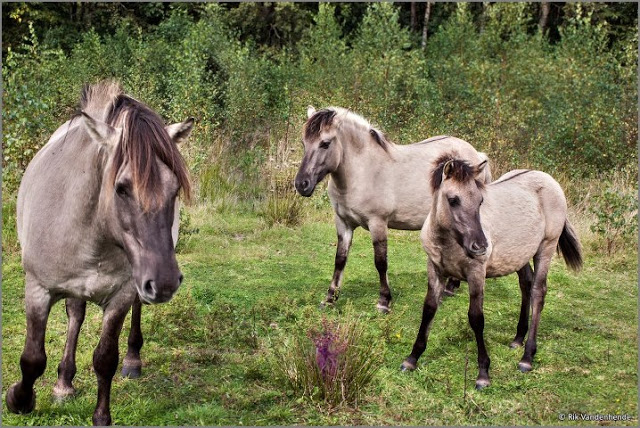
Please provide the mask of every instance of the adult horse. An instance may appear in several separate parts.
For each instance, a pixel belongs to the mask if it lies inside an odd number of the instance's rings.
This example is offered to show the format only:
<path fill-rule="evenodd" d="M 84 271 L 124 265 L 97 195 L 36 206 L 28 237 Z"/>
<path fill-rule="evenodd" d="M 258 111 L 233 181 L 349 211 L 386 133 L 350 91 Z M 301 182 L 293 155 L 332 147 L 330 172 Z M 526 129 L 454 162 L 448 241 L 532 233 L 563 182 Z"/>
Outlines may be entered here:
<path fill-rule="evenodd" d="M 338 238 L 334 272 L 325 303 L 332 304 L 337 298 L 352 239 L 354 229 L 360 226 L 370 232 L 374 249 L 374 262 L 380 278 L 380 295 L 376 308 L 382 312 L 388 312 L 392 298 L 387 276 L 387 229 L 420 230 L 431 207 L 431 188 L 429 184 L 433 161 L 445 152 L 454 152 L 460 157 L 476 163 L 486 159 L 486 155 L 479 153 L 468 143 L 455 137 L 439 136 L 409 145 L 397 145 L 387 140 L 383 134 L 362 117 L 338 106 L 317 111 L 311 106 L 307 110 L 308 119 L 304 126 L 304 156 L 295 180 L 295 187 L 302 196 L 311 197 L 317 184 L 329 173 L 331 179 L 328 186 L 328 193 L 335 212 L 335 221 Z M 491 178 L 487 167 L 483 180 L 489 182 Z"/>
<path fill-rule="evenodd" d="M 523 289 L 520 321 L 512 345 L 522 346 L 527 329 L 527 317 L 522 315 L 532 299 L 531 327 L 525 346 L 524 354 L 517 367 L 524 372 L 530 371 L 537 348 L 537 331 L 547 289 L 546 279 L 553 254 L 558 250 L 569 267 L 577 271 L 583 265 L 580 242 L 567 217 L 567 203 L 560 185 L 549 175 L 540 171 L 526 170 L 511 171 L 487 186 L 481 178 L 485 163 L 473 164 L 450 155 L 445 155 L 436 161 L 431 182 L 434 193 L 431 210 L 421 232 L 422 244 L 428 255 L 428 291 L 424 302 L 421 325 L 411 353 L 402 366 L 403 371 L 415 369 L 418 359 L 425 350 L 432 321 L 437 309 L 445 278 L 452 277 L 468 281 L 470 298 L 468 317 L 477 342 L 479 373 L 476 382 L 477 390 L 489 385 L 490 360 L 486 350 L 483 335 L 484 324 L 483 301 L 485 278 L 498 277 L 530 269 L 529 261 L 533 259 L 533 280 L 529 290 Z"/>
<path fill-rule="evenodd" d="M 62 359 L 58 367 L 58 378 L 53 389 L 53 394 L 57 400 L 63 400 L 75 394 L 75 389 L 72 383 L 76 373 L 76 364 L 75 360 L 79 333 L 85 317 L 86 307 L 86 300 L 67 298 L 64 303 L 68 319 L 67 337 Z M 127 352 L 122 365 L 122 376 L 132 378 L 139 378 L 142 373 L 142 364 L 140 353 L 143 343 L 143 337 L 141 327 L 141 310 L 142 304 L 138 295 L 136 295 L 131 310 L 131 323 L 129 335 Z M 176 199 L 174 217 L 171 232 L 174 249 L 177 243 L 179 227 L 179 203 Z M 168 131 L 170 135 L 176 135 L 169 126 Z M 174 124 L 173 127 L 183 124 Z M 180 138 L 186 138 L 185 134 Z M 176 139 L 177 143 L 181 139 Z"/>
<path fill-rule="evenodd" d="M 175 142 L 191 133 L 192 120 L 166 127 L 158 115 L 142 103 L 124 94 L 119 84 L 107 81 L 83 89 L 80 104 L 81 112 L 56 131 L 27 167 L 19 189 L 17 208 L 18 236 L 22 250 L 22 260 L 25 273 L 26 342 L 20 361 L 22 378 L 6 392 L 7 407 L 14 413 L 28 413 L 35 408 L 34 381 L 43 374 L 46 364 L 44 341 L 46 325 L 51 306 L 60 299 L 69 298 L 97 303 L 104 311 L 101 336 L 93 355 L 93 366 L 98 380 L 98 396 L 93 418 L 94 425 L 111 424 L 110 405 L 111 382 L 118 364 L 118 340 L 125 317 L 137 295 L 143 303 L 160 303 L 168 301 L 177 290 L 183 278 L 176 261 L 171 233 L 179 190 L 188 198 L 190 194 L 188 171 Z M 70 327 L 74 322 L 74 311 L 70 311 Z"/>

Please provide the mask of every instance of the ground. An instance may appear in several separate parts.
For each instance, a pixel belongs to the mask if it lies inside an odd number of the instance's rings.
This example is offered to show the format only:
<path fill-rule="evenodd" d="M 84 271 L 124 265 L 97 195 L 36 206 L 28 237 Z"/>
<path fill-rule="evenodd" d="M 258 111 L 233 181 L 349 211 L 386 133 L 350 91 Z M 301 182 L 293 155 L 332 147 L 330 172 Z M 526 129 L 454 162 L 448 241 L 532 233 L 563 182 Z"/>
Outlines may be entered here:
<path fill-rule="evenodd" d="M 420 246 L 417 232 L 392 231 L 389 240 L 389 278 L 394 298 L 391 315 L 381 315 L 375 309 L 379 287 L 370 239 L 364 230 L 356 230 L 340 299 L 335 307 L 321 311 L 318 307 L 330 282 L 335 251 L 335 233 L 328 208 L 306 218 L 300 227 L 267 226 L 260 216 L 242 211 L 216 211 L 201 205 L 188 208 L 194 233 L 184 235 L 178 260 L 186 280 L 172 301 L 164 305 L 143 307 L 143 376 L 136 380 L 115 377 L 111 410 L 115 425 L 591 425 L 598 422 L 582 420 L 582 415 L 630 415 L 634 420 L 604 423 L 615 425 L 637 425 L 638 312 L 637 253 L 635 249 L 606 258 L 585 243 L 585 266 L 581 273 L 570 272 L 559 257 L 554 259 L 549 278 L 549 290 L 541 320 L 533 372 L 522 374 L 516 369 L 523 349 L 508 349 L 516 328 L 520 297 L 516 275 L 487 281 L 485 300 L 485 338 L 491 360 L 491 387 L 475 392 L 476 346 L 467 319 L 468 292 L 465 283 L 454 297 L 445 299 L 436 316 L 427 349 L 414 373 L 400 373 L 400 364 L 409 353 L 418 329 L 426 285 L 426 257 Z M 2 351 L 3 425 L 90 425 L 96 397 L 96 381 L 90 365 L 93 348 L 97 344 L 101 315 L 99 308 L 90 304 L 78 349 L 77 397 L 62 403 L 53 402 L 51 393 L 64 342 L 66 316 L 61 302 L 52 309 L 46 340 L 48 363 L 46 373 L 36 382 L 37 404 L 32 415 L 9 414 L 3 399 L 8 387 L 19 379 L 19 357 L 25 337 L 24 278 L 18 252 L 3 253 L 2 280 Z M 348 305 L 376 343 L 370 350 L 383 354 L 383 362 L 364 400 L 355 405 L 332 408 L 293 393 L 278 374 L 276 350 L 289 337 L 317 324 L 323 315 L 337 320 Z M 127 325 L 120 340 L 121 360 L 126 350 Z"/>

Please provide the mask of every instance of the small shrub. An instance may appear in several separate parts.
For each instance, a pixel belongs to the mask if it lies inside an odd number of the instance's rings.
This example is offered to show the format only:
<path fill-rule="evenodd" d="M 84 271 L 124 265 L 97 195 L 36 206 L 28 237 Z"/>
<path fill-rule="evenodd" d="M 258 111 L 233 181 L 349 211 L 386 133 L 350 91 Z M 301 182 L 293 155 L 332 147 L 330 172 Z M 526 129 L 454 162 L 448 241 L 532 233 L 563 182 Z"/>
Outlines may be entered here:
<path fill-rule="evenodd" d="M 340 321 L 331 321 L 323 317 L 320 328 L 309 328 L 305 335 L 299 334 L 282 350 L 275 351 L 278 359 L 277 369 L 295 393 L 315 401 L 322 401 L 333 407 L 342 404 L 357 405 L 381 364 L 381 353 L 365 338 L 364 329 L 354 317 L 348 314 Z"/>
<path fill-rule="evenodd" d="M 288 176 L 283 176 L 273 180 L 272 187 L 266 200 L 263 212 L 267 225 L 271 227 L 276 224 L 282 224 L 288 226 L 294 226 L 300 223 L 303 210 L 302 199 L 296 192 L 292 182 L 293 180 Z"/>
<path fill-rule="evenodd" d="M 617 248 L 619 244 L 629 244 L 635 241 L 638 228 L 638 201 L 635 193 L 628 191 L 624 191 L 609 187 L 600 194 L 594 197 L 594 203 L 590 210 L 596 217 L 596 223 L 590 226 L 591 231 L 595 233 L 604 240 L 608 256 L 611 255 Z"/>
<path fill-rule="evenodd" d="M 2 205 L 2 251 L 8 253 L 14 253 L 18 252 L 20 248 L 17 234 L 16 211 L 16 200 L 12 199 L 6 200 L 6 195 Z"/>
<path fill-rule="evenodd" d="M 189 213 L 184 206 L 180 206 L 179 217 L 179 225 L 178 240 L 176 244 L 176 253 L 180 253 L 184 251 L 188 243 L 191 239 L 193 235 L 199 234 L 199 229 L 192 226 L 191 221 L 191 217 Z"/>

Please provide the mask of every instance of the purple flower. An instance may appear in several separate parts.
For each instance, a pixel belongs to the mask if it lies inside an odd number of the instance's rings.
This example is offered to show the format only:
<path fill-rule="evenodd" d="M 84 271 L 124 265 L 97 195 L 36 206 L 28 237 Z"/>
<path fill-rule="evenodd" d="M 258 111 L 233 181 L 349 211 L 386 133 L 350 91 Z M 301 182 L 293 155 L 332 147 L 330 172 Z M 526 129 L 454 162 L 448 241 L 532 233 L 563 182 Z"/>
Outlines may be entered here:
<path fill-rule="evenodd" d="M 323 318 L 322 323 L 322 331 L 311 330 L 309 335 L 313 342 L 316 348 L 316 362 L 324 380 L 329 380 L 335 378 L 338 366 L 338 358 L 347 349 L 347 344 L 344 338 L 339 337 L 338 333 L 338 329 L 336 325 Z"/>

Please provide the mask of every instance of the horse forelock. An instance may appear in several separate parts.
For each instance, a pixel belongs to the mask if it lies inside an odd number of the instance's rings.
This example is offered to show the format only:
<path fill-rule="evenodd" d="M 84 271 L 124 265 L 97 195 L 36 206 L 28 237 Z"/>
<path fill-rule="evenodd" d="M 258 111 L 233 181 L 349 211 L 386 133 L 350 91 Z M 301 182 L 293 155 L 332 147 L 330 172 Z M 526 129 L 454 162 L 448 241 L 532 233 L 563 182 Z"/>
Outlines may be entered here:
<path fill-rule="evenodd" d="M 304 138 L 307 140 L 313 140 L 318 138 L 322 130 L 332 125 L 333 121 L 337 114 L 337 111 L 333 109 L 328 108 L 319 110 L 312 115 L 305 123 L 304 128 Z"/>
<path fill-rule="evenodd" d="M 113 186 L 119 171 L 124 165 L 128 165 L 131 171 L 133 189 L 145 211 L 156 208 L 160 202 L 163 194 L 160 168 L 157 164 L 156 158 L 163 163 L 175 174 L 184 197 L 189 200 L 191 196 L 191 191 L 188 170 L 175 142 L 171 139 L 160 116 L 144 104 L 124 94 L 119 94 L 113 102 L 106 117 L 106 121 L 109 125 L 122 128 L 122 135 L 114 150 L 111 165 L 109 184 Z"/>
<path fill-rule="evenodd" d="M 438 158 L 434 163 L 435 166 L 432 172 L 431 186 L 434 193 L 441 187 L 445 165 L 450 162 L 451 164 L 449 172 L 449 177 L 459 183 L 466 183 L 473 179 L 476 183 L 479 189 L 484 189 L 484 182 L 476 179 L 478 171 L 476 167 L 463 160 L 452 157 L 451 154 L 445 154 Z"/>

